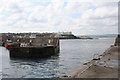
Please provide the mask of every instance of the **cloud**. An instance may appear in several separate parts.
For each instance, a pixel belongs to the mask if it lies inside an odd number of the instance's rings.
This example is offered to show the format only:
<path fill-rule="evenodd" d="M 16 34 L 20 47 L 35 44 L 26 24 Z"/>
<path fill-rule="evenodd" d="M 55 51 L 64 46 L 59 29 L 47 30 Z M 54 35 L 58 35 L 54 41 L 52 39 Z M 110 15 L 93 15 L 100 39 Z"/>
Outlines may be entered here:
<path fill-rule="evenodd" d="M 47 32 L 45 31 L 51 32 L 56 31 L 54 32 L 61 31 L 71 31 L 76 34 L 97 34 L 101 33 L 101 34 L 112 33 L 116 33 L 117 29 L 117 25 L 118 23 L 117 19 L 118 11 L 118 7 L 117 2 L 92 2 L 95 0 L 91 0 L 91 2 L 80 2 L 79 0 L 75 0 L 74 2 L 70 0 L 50 0 L 44 1 L 36 0 L 0 0 L 0 28 L 1 28 L 0 32 L 31 32 L 29 31 L 38 32 Z M 109 31 L 108 29 L 109 27 Z"/>

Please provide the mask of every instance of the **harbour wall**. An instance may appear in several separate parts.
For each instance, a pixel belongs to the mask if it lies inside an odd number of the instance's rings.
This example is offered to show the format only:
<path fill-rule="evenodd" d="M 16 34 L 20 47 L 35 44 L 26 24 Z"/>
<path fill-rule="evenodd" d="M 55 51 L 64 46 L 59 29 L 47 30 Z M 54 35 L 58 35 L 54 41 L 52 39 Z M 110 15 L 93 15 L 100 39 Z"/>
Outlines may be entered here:
<path fill-rule="evenodd" d="M 59 52 L 56 46 L 47 46 L 45 47 L 16 47 L 10 48 L 10 57 L 19 58 L 43 58 L 48 57 L 52 55 L 54 55 L 58 53 L 59 53 Z"/>
<path fill-rule="evenodd" d="M 60 49 L 59 46 L 59 39 L 55 38 L 13 38 L 12 41 L 16 44 L 24 43 L 28 43 L 29 45 L 30 46 L 22 47 L 18 46 L 14 46 L 9 49 L 10 53 L 10 57 L 23 58 L 42 58 L 51 56 L 59 53 Z"/>
<path fill-rule="evenodd" d="M 115 45 L 114 43 L 115 46 L 120 46 L 120 36 L 119 34 L 115 41 Z"/>
<path fill-rule="evenodd" d="M 22 43 L 31 43 L 31 46 L 33 46 L 37 47 L 50 45 L 59 46 L 59 39 L 57 38 L 13 38 L 11 39 L 13 42 Z"/>

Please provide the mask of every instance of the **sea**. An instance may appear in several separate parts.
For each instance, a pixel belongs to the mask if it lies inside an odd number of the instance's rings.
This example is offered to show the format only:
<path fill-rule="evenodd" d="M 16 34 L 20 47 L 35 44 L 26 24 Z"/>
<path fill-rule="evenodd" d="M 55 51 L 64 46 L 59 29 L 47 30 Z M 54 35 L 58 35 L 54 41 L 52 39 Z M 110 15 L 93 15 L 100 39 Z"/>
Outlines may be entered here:
<path fill-rule="evenodd" d="M 64 76 L 66 74 L 75 70 L 85 63 L 93 59 L 93 55 L 96 54 L 101 54 L 112 45 L 114 44 L 115 40 L 115 38 L 102 38 L 98 39 L 66 39 L 60 40 L 60 52 L 56 55 L 47 58 L 31 59 L 24 59 L 10 58 L 9 56 L 9 52 L 6 48 L 2 47 L 0 47 L 0 77 L 3 78 L 44 78 L 59 77 Z"/>

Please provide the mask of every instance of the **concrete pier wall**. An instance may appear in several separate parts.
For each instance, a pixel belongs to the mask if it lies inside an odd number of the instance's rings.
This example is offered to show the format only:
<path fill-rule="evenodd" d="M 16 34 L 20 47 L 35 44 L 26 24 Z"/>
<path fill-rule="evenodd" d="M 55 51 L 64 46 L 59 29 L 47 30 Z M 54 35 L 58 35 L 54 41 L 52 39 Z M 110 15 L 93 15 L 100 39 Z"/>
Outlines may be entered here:
<path fill-rule="evenodd" d="M 114 43 L 115 46 L 120 46 L 120 36 L 119 34 L 115 41 L 115 45 Z"/>
<path fill-rule="evenodd" d="M 12 40 L 13 42 L 22 43 L 31 43 L 31 46 L 36 46 L 37 47 L 49 45 L 59 46 L 59 39 L 57 38 L 13 38 Z"/>
<path fill-rule="evenodd" d="M 19 46 L 15 47 L 17 46 L 12 47 L 9 49 L 10 53 L 10 57 L 26 58 L 39 58 L 48 57 L 52 55 L 54 55 L 58 53 L 59 53 L 60 49 L 59 51 L 59 39 L 55 38 L 19 38 L 21 39 L 16 38 L 11 40 L 13 41 L 13 42 L 18 44 L 23 43 L 27 43 L 31 44 L 26 47 L 21 47 Z"/>
<path fill-rule="evenodd" d="M 23 58 L 41 58 L 48 57 L 52 55 L 54 55 L 58 53 L 57 47 L 55 46 L 49 46 L 45 47 L 14 47 L 10 49 L 10 57 Z"/>

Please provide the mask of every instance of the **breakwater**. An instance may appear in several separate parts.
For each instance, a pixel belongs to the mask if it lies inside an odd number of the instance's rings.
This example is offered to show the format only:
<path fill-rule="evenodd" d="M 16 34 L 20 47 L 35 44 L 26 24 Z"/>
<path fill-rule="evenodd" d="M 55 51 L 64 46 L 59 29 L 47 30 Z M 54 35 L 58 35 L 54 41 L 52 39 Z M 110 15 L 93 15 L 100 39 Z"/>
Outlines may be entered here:
<path fill-rule="evenodd" d="M 10 53 L 10 57 L 25 58 L 39 58 L 48 57 L 52 55 L 54 55 L 58 53 L 59 53 L 59 39 L 55 38 L 14 38 L 12 39 L 13 43 L 13 46 L 9 48 Z"/>
<path fill-rule="evenodd" d="M 59 51 L 57 50 L 57 46 L 47 46 L 43 47 L 14 47 L 10 48 L 10 57 L 23 58 L 40 58 L 49 57 L 49 56 L 57 54 Z"/>

